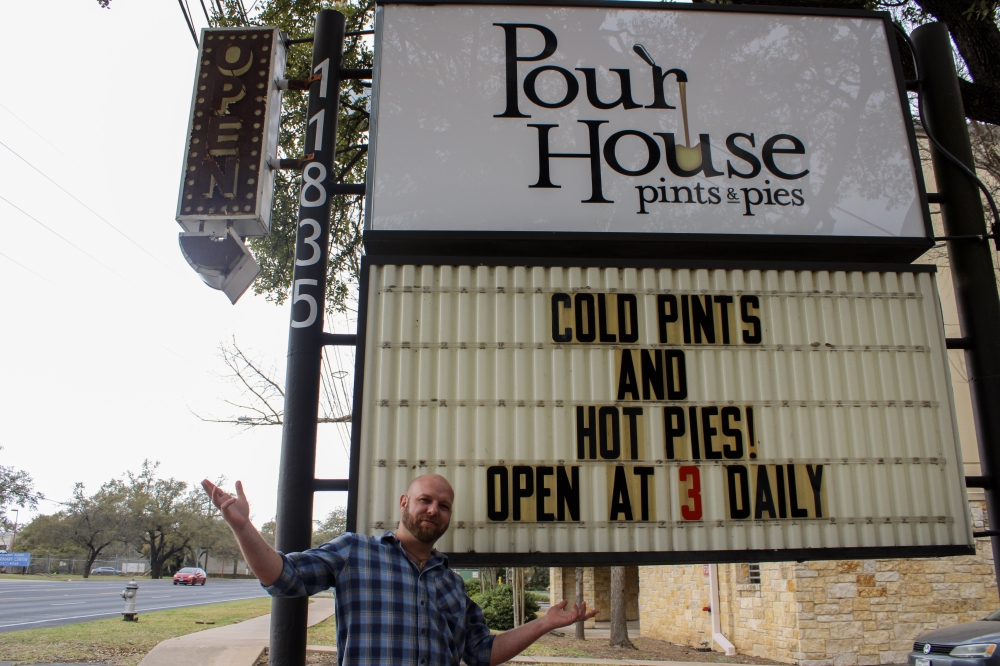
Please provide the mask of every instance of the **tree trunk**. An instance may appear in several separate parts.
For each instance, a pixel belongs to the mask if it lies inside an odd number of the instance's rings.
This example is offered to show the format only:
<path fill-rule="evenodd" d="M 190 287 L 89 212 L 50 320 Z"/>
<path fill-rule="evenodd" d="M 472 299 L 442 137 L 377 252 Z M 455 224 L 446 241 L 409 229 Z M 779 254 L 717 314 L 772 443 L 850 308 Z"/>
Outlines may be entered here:
<path fill-rule="evenodd" d="M 100 551 L 95 551 L 90 548 L 87 556 L 86 565 L 83 574 L 84 579 L 89 578 L 90 571 L 92 568 L 93 564 L 98 556 Z"/>
<path fill-rule="evenodd" d="M 584 568 L 578 566 L 575 570 L 575 602 L 578 608 L 582 608 L 584 603 Z M 583 621 L 578 621 L 575 625 L 575 638 L 585 641 L 585 630 Z"/>
<path fill-rule="evenodd" d="M 626 616 L 625 567 L 611 567 L 610 595 L 611 599 L 611 617 L 610 646 L 617 647 L 636 649 L 629 639 Z"/>

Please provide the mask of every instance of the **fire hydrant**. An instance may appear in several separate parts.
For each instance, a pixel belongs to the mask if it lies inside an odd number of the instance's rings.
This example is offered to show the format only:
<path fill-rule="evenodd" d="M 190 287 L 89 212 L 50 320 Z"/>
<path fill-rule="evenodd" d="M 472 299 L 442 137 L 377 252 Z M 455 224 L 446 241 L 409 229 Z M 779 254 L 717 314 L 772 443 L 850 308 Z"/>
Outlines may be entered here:
<path fill-rule="evenodd" d="M 121 597 L 125 599 L 125 608 L 122 613 L 124 621 L 138 622 L 136 610 L 136 601 L 135 599 L 139 585 L 132 578 L 121 593 Z"/>

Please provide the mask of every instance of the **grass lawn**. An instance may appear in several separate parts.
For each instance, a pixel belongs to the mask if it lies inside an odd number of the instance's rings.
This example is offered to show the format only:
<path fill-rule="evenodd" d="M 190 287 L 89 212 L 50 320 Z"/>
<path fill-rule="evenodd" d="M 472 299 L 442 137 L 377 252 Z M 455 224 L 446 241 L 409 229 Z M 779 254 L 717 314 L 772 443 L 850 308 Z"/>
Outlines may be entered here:
<path fill-rule="evenodd" d="M 328 619 L 313 626 L 308 628 L 307 633 L 307 644 L 319 646 L 336 646 L 336 626 L 335 615 L 331 615 Z"/>
<path fill-rule="evenodd" d="M 120 666 L 135 666 L 155 645 L 164 640 L 203 630 L 239 622 L 270 613 L 271 598 L 260 598 L 140 614 L 138 623 L 130 623 L 117 619 L 100 620 L 57 627 L 0 633 L 0 661 L 31 662 L 107 662 Z M 213 621 L 214 625 L 198 624 Z"/>

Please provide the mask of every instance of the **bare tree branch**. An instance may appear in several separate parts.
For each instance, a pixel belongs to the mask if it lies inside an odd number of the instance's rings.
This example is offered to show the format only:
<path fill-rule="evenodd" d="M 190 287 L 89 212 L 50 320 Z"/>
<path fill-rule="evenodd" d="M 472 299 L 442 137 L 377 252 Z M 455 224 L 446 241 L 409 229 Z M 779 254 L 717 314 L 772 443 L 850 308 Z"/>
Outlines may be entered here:
<path fill-rule="evenodd" d="M 223 417 L 205 416 L 188 408 L 200 421 L 216 423 L 227 423 L 246 428 L 261 426 L 283 425 L 284 386 L 275 377 L 275 368 L 265 369 L 261 361 L 241 348 L 234 337 L 230 344 L 220 344 L 220 356 L 230 371 L 227 376 L 240 392 L 243 400 L 220 399 L 226 404 L 243 413 Z M 321 408 L 316 423 L 350 424 L 352 420 L 351 407 L 351 393 L 343 379 L 349 373 L 341 368 L 334 370 L 324 355 L 321 373 Z"/>

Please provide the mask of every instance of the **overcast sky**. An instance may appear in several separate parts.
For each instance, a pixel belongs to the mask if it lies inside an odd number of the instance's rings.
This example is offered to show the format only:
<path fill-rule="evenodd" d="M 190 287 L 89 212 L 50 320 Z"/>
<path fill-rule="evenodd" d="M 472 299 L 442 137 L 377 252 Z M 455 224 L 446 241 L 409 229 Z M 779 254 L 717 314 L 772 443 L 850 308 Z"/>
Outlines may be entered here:
<path fill-rule="evenodd" d="M 150 459 L 161 462 L 160 473 L 192 483 L 220 475 L 243 480 L 258 526 L 275 514 L 280 427 L 267 427 L 245 432 L 231 425 L 201 422 L 193 413 L 217 417 L 240 415 L 221 399 L 240 399 L 219 356 L 219 344 L 233 337 L 283 376 L 289 311 L 248 293 L 233 307 L 222 293 L 206 287 L 179 254 L 174 216 L 197 51 L 176 2 L 169 0 L 115 0 L 105 10 L 94 0 L 0 3 L 0 23 L 8 28 L 0 45 L 5 77 L 0 106 L 0 290 L 3 314 L 0 330 L 0 401 L 5 413 L 0 423 L 0 464 L 27 470 L 49 500 L 66 501 L 77 480 L 91 490 Z M 336 425 L 321 426 L 317 475 L 324 478 L 346 477 L 348 460 Z M 347 502 L 345 494 L 317 494 L 316 518 Z M 192 3 L 198 28 L 205 24 L 197 2 Z M 60 506 L 47 500 L 38 509 L 49 514 Z M 327 329 L 346 333 L 347 325 L 327 323 Z"/>

